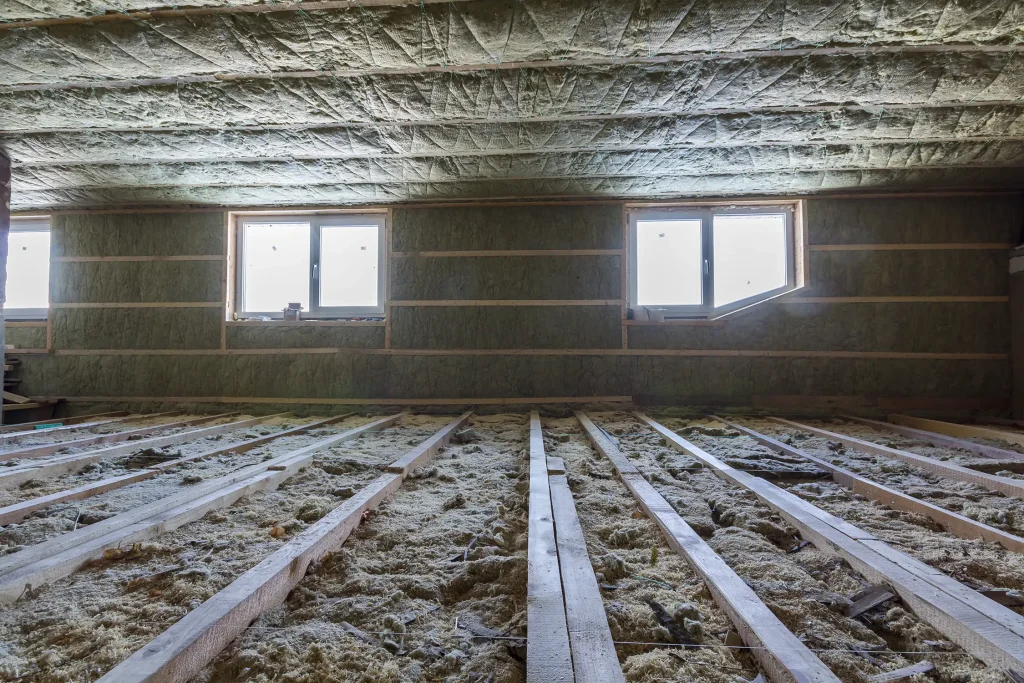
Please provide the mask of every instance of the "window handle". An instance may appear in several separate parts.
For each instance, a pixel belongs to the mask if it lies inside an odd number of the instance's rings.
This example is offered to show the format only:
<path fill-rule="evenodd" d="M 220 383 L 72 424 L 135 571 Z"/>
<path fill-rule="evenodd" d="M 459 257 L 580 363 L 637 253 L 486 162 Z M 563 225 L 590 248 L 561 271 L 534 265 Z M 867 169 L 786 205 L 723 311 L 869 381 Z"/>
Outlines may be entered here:
<path fill-rule="evenodd" d="M 704 269 L 704 274 L 709 276 L 710 272 L 710 262 L 708 259 L 704 259 L 703 263 Z"/>
<path fill-rule="evenodd" d="M 318 276 L 318 264 L 314 264 L 312 267 L 312 273 L 311 277 L 316 280 Z"/>

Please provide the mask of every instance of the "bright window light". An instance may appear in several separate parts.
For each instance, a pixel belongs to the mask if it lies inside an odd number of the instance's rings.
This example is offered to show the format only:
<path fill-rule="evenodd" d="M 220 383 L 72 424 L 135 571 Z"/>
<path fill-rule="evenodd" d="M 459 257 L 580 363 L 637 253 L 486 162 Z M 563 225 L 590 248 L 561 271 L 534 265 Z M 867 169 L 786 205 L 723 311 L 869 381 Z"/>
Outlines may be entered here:
<path fill-rule="evenodd" d="M 787 286 L 787 243 L 786 216 L 782 214 L 749 214 L 745 215 L 715 215 L 713 219 L 714 251 L 714 306 L 719 307 Z"/>
<path fill-rule="evenodd" d="M 245 311 L 269 313 L 280 313 L 290 302 L 300 302 L 305 310 L 310 310 L 310 227 L 308 223 L 253 223 L 244 225 L 244 285 L 243 298 Z"/>
<path fill-rule="evenodd" d="M 700 219 L 678 220 L 638 220 L 636 227 L 636 252 L 637 304 L 644 306 L 679 305 L 700 305 L 702 300 L 702 223 Z"/>
<path fill-rule="evenodd" d="M 320 307 L 376 306 L 378 302 L 379 229 L 377 225 L 346 225 L 342 226 L 322 226 L 320 240 Z"/>
<path fill-rule="evenodd" d="M 49 304 L 48 296 L 50 252 L 50 230 L 21 230 L 13 229 L 9 236 L 9 251 L 7 267 L 7 298 L 4 309 L 12 312 L 16 309 L 47 309 Z"/>

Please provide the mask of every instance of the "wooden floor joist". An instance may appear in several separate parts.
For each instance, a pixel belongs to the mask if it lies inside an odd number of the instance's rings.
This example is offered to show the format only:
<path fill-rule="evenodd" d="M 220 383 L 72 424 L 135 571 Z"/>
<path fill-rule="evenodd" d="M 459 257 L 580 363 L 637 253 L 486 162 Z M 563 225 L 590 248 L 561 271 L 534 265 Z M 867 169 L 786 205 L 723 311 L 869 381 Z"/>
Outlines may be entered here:
<path fill-rule="evenodd" d="M 557 548 L 548 475 L 549 471 L 544 449 L 542 429 L 538 411 L 531 411 L 530 416 L 529 469 L 530 478 L 528 539 L 527 616 L 527 645 L 526 674 L 530 683 L 573 683 L 574 677 L 566 617 L 566 608 Z"/>
<path fill-rule="evenodd" d="M 901 435 L 926 441 L 934 445 L 944 446 L 968 450 L 984 457 L 1006 460 L 1024 461 L 1024 454 L 997 448 L 937 433 L 898 424 L 873 420 L 847 415 L 840 415 L 843 419 L 871 427 L 877 430 L 893 432 Z"/>
<path fill-rule="evenodd" d="M 50 424 L 55 426 L 42 429 L 37 428 L 0 434 L 0 447 L 18 440 L 29 437 L 50 436 L 56 433 L 63 433 L 69 431 L 83 430 L 132 420 L 147 419 L 157 415 L 140 415 L 136 414 L 97 420 L 89 422 L 83 422 L 67 425 L 62 425 L 58 419 L 44 424 Z M 172 413 L 156 414 L 163 415 L 178 414 Z"/>
<path fill-rule="evenodd" d="M 653 428 L 675 449 L 699 460 L 720 478 L 749 490 L 801 532 L 803 536 L 821 550 L 839 555 L 870 582 L 889 585 L 908 608 L 959 646 L 991 667 L 1024 673 L 1024 617 L 967 587 L 937 570 L 890 546 L 871 534 L 860 529 L 769 482 L 733 468 L 642 413 L 636 413 L 636 417 Z"/>
<path fill-rule="evenodd" d="M 180 466 L 185 463 L 223 455 L 238 455 L 278 439 L 306 432 L 341 421 L 352 415 L 348 413 L 283 430 L 269 435 L 236 442 L 197 454 L 167 461 L 134 472 L 105 479 L 85 485 L 20 502 L 0 509 L 0 525 L 15 523 L 23 519 L 32 512 L 60 503 L 86 499 L 122 487 L 157 476 L 165 470 Z"/>
<path fill-rule="evenodd" d="M 0 426 L 0 434 L 5 434 L 29 429 L 33 429 L 37 426 L 57 424 L 63 426 L 75 425 L 110 417 L 115 417 L 130 416 L 129 411 L 116 411 L 112 412 L 84 415 L 75 417 L 59 418 L 31 422 L 12 424 Z M 41 430 L 33 433 L 49 433 L 53 430 Z"/>
<path fill-rule="evenodd" d="M 400 414 L 379 419 L 318 441 L 313 444 L 227 475 L 195 486 L 188 490 L 120 514 L 84 528 L 52 539 L 0 559 L 0 604 L 8 604 L 42 586 L 74 573 L 91 559 L 101 556 L 108 549 L 149 539 L 200 518 L 211 510 L 229 506 L 240 498 L 256 491 L 273 489 L 307 465 L 318 452 L 371 431 L 386 428 L 405 414 Z"/>
<path fill-rule="evenodd" d="M 341 546 L 362 519 L 364 512 L 375 508 L 396 492 L 413 468 L 429 463 L 471 415 L 468 411 L 388 467 L 389 474 L 382 474 L 356 494 L 176 623 L 101 678 L 104 683 L 155 682 L 185 682 L 191 680 L 224 648 L 264 612 L 284 602 L 288 594 L 304 576 L 309 565 Z"/>
<path fill-rule="evenodd" d="M 947 422 L 936 420 L 894 414 L 888 416 L 888 420 L 893 423 L 955 437 L 963 437 L 984 438 L 1024 446 L 1024 434 L 974 425 Z"/>
<path fill-rule="evenodd" d="M 1024 553 L 1024 538 L 1012 534 L 945 509 L 865 478 L 851 471 L 746 427 L 713 415 L 710 417 L 740 432 L 771 449 L 809 460 L 830 473 L 836 482 L 854 492 L 892 509 L 921 514 L 930 518 L 948 532 L 964 539 L 981 539 L 987 542 L 995 542 L 1012 551 Z"/>
<path fill-rule="evenodd" d="M 871 454 L 903 461 L 924 470 L 952 480 L 972 483 L 1008 496 L 1024 497 L 1024 481 L 985 473 L 901 450 L 892 448 L 853 437 L 781 418 L 769 417 L 771 421 L 824 438 L 836 441 L 850 448 Z"/>
<path fill-rule="evenodd" d="M 255 425 L 270 419 L 288 414 L 280 413 L 271 415 L 256 417 L 223 424 L 119 444 L 99 449 L 49 458 L 41 461 L 31 461 L 0 471 L 0 489 L 18 486 L 29 480 L 47 478 L 75 471 L 92 463 L 149 448 L 160 448 L 210 436 L 214 436 Z"/>
<path fill-rule="evenodd" d="M 578 411 L 576 415 L 596 449 L 612 462 L 619 476 L 647 514 L 661 530 L 671 547 L 688 561 L 702 579 L 720 608 L 727 614 L 744 643 L 772 682 L 815 683 L 839 683 L 839 679 L 778 619 L 743 580 L 700 537 L 642 475 L 639 471 L 584 413 Z"/>
<path fill-rule="evenodd" d="M 163 430 L 197 425 L 238 415 L 236 411 L 167 423 L 163 423 L 114 433 L 96 435 L 77 439 L 34 446 L 19 449 L 0 452 L 0 457 L 7 459 L 16 459 L 42 457 L 54 454 L 66 448 L 81 448 L 98 445 L 117 443 L 129 440 Z M 149 416 L 155 418 L 179 413 L 175 411 L 171 413 L 160 413 Z"/>

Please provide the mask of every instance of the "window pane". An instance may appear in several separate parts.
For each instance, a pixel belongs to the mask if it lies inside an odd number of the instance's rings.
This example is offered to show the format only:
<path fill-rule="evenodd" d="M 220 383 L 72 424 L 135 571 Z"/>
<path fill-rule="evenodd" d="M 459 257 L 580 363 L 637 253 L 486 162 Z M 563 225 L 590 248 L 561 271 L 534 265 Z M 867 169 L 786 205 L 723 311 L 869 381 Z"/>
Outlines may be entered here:
<path fill-rule="evenodd" d="M 4 309 L 48 308 L 48 289 L 50 246 L 50 231 L 16 231 L 12 230 L 9 235 L 9 251 L 7 281 L 7 299 Z"/>
<path fill-rule="evenodd" d="M 637 220 L 637 304 L 646 306 L 669 305 L 700 305 L 702 301 L 702 228 L 700 219 L 679 220 Z"/>
<path fill-rule="evenodd" d="M 310 263 L 310 227 L 308 223 L 274 223 L 270 224 L 245 224 L 244 229 L 244 290 L 243 294 L 244 310 L 250 312 L 280 312 L 291 302 L 301 302 L 304 311 L 309 311 Z"/>
<path fill-rule="evenodd" d="M 327 307 L 378 306 L 378 225 L 358 226 L 321 226 L 320 287 L 320 306 Z"/>
<path fill-rule="evenodd" d="M 717 215 L 713 217 L 714 251 L 714 306 L 721 306 L 785 286 L 787 281 L 787 248 L 785 216 L 781 214 L 760 215 Z"/>

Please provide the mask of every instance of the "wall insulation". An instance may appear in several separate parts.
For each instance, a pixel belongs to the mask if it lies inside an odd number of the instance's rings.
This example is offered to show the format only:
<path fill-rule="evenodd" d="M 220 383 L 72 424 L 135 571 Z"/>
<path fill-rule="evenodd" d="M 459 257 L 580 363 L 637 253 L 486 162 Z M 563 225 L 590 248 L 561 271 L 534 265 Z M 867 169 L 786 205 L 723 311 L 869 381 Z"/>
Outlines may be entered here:
<path fill-rule="evenodd" d="M 22 389 L 25 393 L 103 400 L 215 399 L 348 400 L 514 398 L 632 396 L 644 401 L 760 405 L 786 401 L 813 405 L 828 401 L 879 407 L 916 401 L 965 408 L 1006 406 L 1010 395 L 1010 344 L 1005 247 L 1019 242 L 1024 213 L 1019 195 L 809 200 L 807 206 L 809 283 L 805 289 L 712 325 L 656 325 L 622 321 L 620 253 L 623 243 L 624 205 L 615 202 L 421 208 L 399 207 L 392 210 L 391 306 L 385 323 L 228 323 L 223 327 L 225 224 L 222 212 L 58 215 L 54 217 L 52 285 L 57 306 L 51 312 L 53 349 L 46 354 L 46 327 L 10 327 L 7 332 L 23 348 Z M 521 254 L 523 250 L 588 250 L 581 254 Z M 439 255 L 431 252 L 514 251 L 510 254 Z"/>

